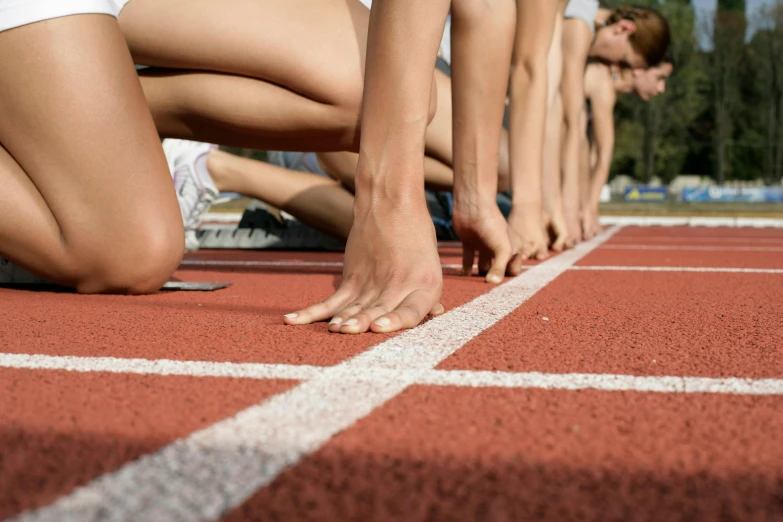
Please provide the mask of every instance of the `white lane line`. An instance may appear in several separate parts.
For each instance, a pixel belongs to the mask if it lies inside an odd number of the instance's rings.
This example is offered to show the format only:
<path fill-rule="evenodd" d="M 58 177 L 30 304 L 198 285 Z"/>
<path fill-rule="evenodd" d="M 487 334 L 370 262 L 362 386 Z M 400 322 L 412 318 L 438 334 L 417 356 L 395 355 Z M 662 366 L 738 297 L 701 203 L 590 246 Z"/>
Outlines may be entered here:
<path fill-rule="evenodd" d="M 783 269 L 743 268 L 682 267 L 660 267 L 580 265 L 568 268 L 568 270 L 595 271 L 640 271 L 663 272 L 704 272 L 727 273 L 755 273 L 778 274 L 783 273 Z M 315 262 L 293 261 L 235 261 L 201 260 L 186 259 L 182 261 L 182 265 L 193 266 L 216 266 L 239 267 L 249 266 L 292 267 L 342 267 L 342 262 Z M 441 264 L 444 269 L 462 269 L 462 264 Z M 529 270 L 532 266 L 523 266 L 522 270 Z M 474 263 L 474 268 L 478 267 Z"/>
<path fill-rule="evenodd" d="M 61 370 L 79 372 L 102 372 L 128 374 L 157 375 L 177 375 L 199 377 L 215 377 L 302 380 L 310 379 L 323 371 L 323 367 L 304 365 L 217 362 L 203 361 L 182 361 L 162 359 L 151 360 L 147 359 L 130 359 L 107 357 L 54 356 L 38 354 L 22 354 L 0 353 L 0 367 L 7 368 L 45 370 Z"/>
<path fill-rule="evenodd" d="M 741 243 L 783 245 L 783 237 L 779 238 L 757 237 L 731 237 L 719 236 L 715 237 L 703 236 L 639 236 L 624 235 L 620 236 L 615 236 L 609 244 L 613 245 L 620 244 L 631 243 L 640 244 L 649 242 L 658 243 L 702 243 L 706 242 L 713 243 Z"/>
<path fill-rule="evenodd" d="M 653 267 L 641 266 L 608 266 L 588 265 L 572 266 L 569 270 L 586 271 L 629 271 L 652 272 L 676 272 L 699 273 L 731 273 L 754 274 L 783 274 L 783 269 L 747 268 L 700 267 L 675 267 L 657 266 Z"/>
<path fill-rule="evenodd" d="M 36 521 L 159 520 L 189 522 L 215 520 L 247 500 L 255 491 L 271 482 L 282 472 L 322 446 L 333 436 L 349 427 L 415 383 L 420 371 L 432 370 L 436 365 L 484 330 L 496 323 L 617 232 L 620 228 L 615 227 L 565 253 L 544 262 L 468 303 L 388 340 L 345 362 L 326 370 L 318 376 L 272 398 L 191 435 L 96 479 L 46 507 L 22 514 L 14 521 Z M 386 380 L 361 381 L 369 367 L 389 370 L 390 378 Z"/>
<path fill-rule="evenodd" d="M 632 250 L 651 250 L 674 251 L 709 251 L 732 252 L 738 252 L 742 251 L 751 252 L 783 252 L 783 247 L 764 247 L 742 246 L 706 246 L 690 245 L 686 246 L 678 245 L 653 245 L 631 244 L 606 244 L 601 249 Z"/>
<path fill-rule="evenodd" d="M 300 261 L 293 260 L 291 261 L 275 261 L 253 260 L 242 261 L 238 260 L 213 260 L 191 259 L 183 259 L 180 266 L 214 266 L 237 267 L 342 267 L 344 262 L 322 262 Z"/>
<path fill-rule="evenodd" d="M 417 385 L 472 387 L 534 388 L 558 390 L 593 389 L 607 391 L 626 391 L 672 393 L 701 393 L 755 395 L 783 395 L 783 379 L 715 378 L 680 376 L 639 376 L 619 374 L 599 374 L 479 371 L 467 370 L 402 369 L 371 366 L 353 372 L 332 372 L 333 367 L 304 366 L 280 364 L 131 359 L 10 354 L 0 354 L 0 367 L 24 369 L 154 375 L 182 375 L 196 377 L 212 377 L 258 379 L 285 379 L 308 380 L 316 378 L 331 379 L 335 387 L 355 382 L 385 383 L 397 379 Z"/>
<path fill-rule="evenodd" d="M 670 393 L 697 393 L 755 395 L 783 395 L 783 379 L 717 378 L 665 376 L 644 376 L 605 374 L 552 374 L 535 372 L 518 373 L 485 371 L 434 370 L 419 375 L 416 384 L 467 387 L 493 387 L 560 390 L 575 390 L 592 389 L 606 391 L 624 391 Z"/>
<path fill-rule="evenodd" d="M 614 225 L 648 227 L 652 226 L 675 227 L 721 227 L 744 228 L 750 227 L 755 228 L 783 228 L 783 219 L 779 218 L 728 217 L 673 216 L 601 216 L 598 221 L 603 225 Z"/>
<path fill-rule="evenodd" d="M 321 262 L 299 261 L 275 261 L 253 260 L 241 261 L 219 260 L 183 259 L 180 266 L 207 266 L 240 267 L 290 267 L 294 268 L 299 267 L 343 267 L 343 262 Z M 451 269 L 461 269 L 463 264 L 441 264 L 442 268 Z M 475 263 L 472 268 L 478 268 Z M 523 270 L 530 267 L 522 267 Z"/>

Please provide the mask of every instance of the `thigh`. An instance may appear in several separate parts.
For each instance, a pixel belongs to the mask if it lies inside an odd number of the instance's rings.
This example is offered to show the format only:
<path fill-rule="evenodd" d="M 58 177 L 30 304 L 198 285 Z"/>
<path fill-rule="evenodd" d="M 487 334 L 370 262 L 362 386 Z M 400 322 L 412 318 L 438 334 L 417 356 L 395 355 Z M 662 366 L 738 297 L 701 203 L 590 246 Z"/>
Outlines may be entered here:
<path fill-rule="evenodd" d="M 18 211 L 51 215 L 50 225 L 56 223 L 63 248 L 88 249 L 120 233 L 132 236 L 136 230 L 148 231 L 153 224 L 163 231 L 173 222 L 176 232 L 178 209 L 164 156 L 125 42 L 115 19 L 105 15 L 80 15 L 54 19 L 0 32 L 0 54 L 3 58 L 0 79 L 0 144 L 8 152 L 0 175 L 11 182 L 20 200 L 30 202 Z M 21 178 L 22 171 L 31 183 Z"/>
<path fill-rule="evenodd" d="M 361 93 L 369 11 L 357 0 L 226 0 L 219 2 L 212 0 L 131 0 L 118 19 L 136 63 L 154 66 L 204 70 L 244 75 L 281 85 L 315 100 L 327 103 L 339 102 L 342 95 L 354 97 L 357 89 Z"/>

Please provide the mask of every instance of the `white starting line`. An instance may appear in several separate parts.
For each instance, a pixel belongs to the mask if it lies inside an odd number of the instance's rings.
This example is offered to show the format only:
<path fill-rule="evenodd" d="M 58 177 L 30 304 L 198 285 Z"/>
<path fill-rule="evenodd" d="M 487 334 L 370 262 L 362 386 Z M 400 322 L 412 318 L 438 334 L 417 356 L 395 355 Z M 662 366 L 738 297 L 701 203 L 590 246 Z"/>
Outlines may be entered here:
<path fill-rule="evenodd" d="M 765 246 L 713 246 L 691 245 L 656 245 L 634 244 L 624 244 L 617 243 L 613 244 L 604 245 L 602 249 L 624 250 L 648 250 L 671 251 L 706 251 L 729 252 L 783 252 L 783 247 Z"/>
<path fill-rule="evenodd" d="M 623 271 L 646 272 L 682 272 L 705 273 L 732 273 L 783 274 L 783 269 L 749 268 L 712 267 L 624 266 L 578 265 L 567 268 L 567 270 L 592 271 Z M 245 261 L 218 260 L 184 259 L 180 266 L 187 267 L 212 266 L 216 267 L 241 268 L 245 267 L 294 268 L 300 267 L 323 268 L 342 268 L 343 262 L 278 261 L 249 260 Z M 462 264 L 442 264 L 442 268 L 453 269 L 462 269 Z M 531 266 L 522 266 L 523 271 L 532 268 Z M 478 267 L 474 263 L 474 268 Z"/>

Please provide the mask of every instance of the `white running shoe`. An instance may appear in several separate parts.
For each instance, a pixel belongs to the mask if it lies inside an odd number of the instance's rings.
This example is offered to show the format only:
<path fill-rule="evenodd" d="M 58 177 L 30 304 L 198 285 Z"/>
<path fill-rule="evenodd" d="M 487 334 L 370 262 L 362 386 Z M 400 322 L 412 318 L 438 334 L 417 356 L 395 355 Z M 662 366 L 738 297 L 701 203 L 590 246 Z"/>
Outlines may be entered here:
<path fill-rule="evenodd" d="M 191 251 L 198 250 L 198 241 L 196 234 L 204 215 L 209 209 L 219 193 L 206 168 L 206 157 L 212 150 L 216 149 L 217 145 L 192 141 L 173 139 L 165 139 L 163 143 L 163 149 L 168 161 L 180 206 L 185 232 L 186 250 Z"/>

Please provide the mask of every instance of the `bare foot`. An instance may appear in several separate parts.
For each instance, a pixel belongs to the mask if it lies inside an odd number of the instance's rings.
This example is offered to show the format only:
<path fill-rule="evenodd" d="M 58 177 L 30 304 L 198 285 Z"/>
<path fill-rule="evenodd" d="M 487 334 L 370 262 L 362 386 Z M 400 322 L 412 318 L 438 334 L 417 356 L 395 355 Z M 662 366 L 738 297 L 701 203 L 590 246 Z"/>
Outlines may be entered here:
<path fill-rule="evenodd" d="M 521 256 L 521 260 L 530 259 L 544 260 L 549 256 L 548 244 L 543 223 L 542 215 L 539 208 L 525 208 L 519 209 L 518 205 L 513 208 L 508 220 L 509 228 L 513 230 L 516 234 L 510 234 L 512 245 L 512 252 L 517 255 Z"/>
<path fill-rule="evenodd" d="M 337 333 L 388 332 L 415 327 L 429 314 L 438 316 L 445 310 L 439 302 L 442 291 L 442 272 L 434 228 L 422 195 L 421 202 L 416 198 L 394 203 L 386 199 L 375 200 L 372 204 L 361 210 L 358 201 L 355 207 L 354 223 L 347 241 L 342 283 L 336 292 L 325 300 L 307 308 L 285 316 L 285 322 L 290 325 L 308 324 L 331 319 L 328 331 Z"/>
<path fill-rule="evenodd" d="M 479 254 L 479 274 L 486 277 L 486 281 L 495 284 L 502 282 L 511 256 L 511 244 L 509 240 L 508 226 L 494 199 L 483 201 L 475 199 L 468 201 L 459 201 L 455 192 L 455 198 L 452 221 L 455 231 L 463 243 L 463 275 L 471 275 L 476 254 Z"/>

